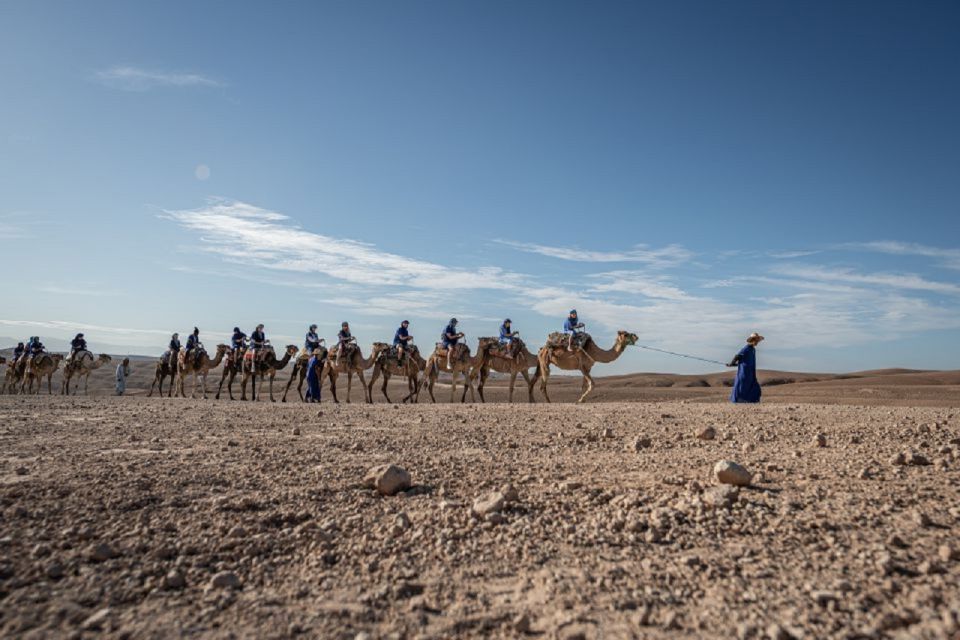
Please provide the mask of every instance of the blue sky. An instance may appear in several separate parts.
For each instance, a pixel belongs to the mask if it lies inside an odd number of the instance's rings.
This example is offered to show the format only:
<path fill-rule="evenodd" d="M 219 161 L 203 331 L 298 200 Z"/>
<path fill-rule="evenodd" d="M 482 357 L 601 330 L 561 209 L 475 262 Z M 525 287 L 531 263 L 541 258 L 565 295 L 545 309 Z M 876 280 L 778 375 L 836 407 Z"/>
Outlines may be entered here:
<path fill-rule="evenodd" d="M 507 315 L 530 343 L 539 344 L 574 305 L 601 344 L 621 328 L 637 332 L 643 344 L 725 361 L 754 329 L 765 334 L 762 367 L 826 371 L 887 367 L 956 368 L 960 355 L 960 233 L 960 6 L 951 2 L 838 3 L 316 2 L 233 3 L 11 2 L 0 4 L 0 228 L 8 274 L 1 282 L 0 336 L 65 338 L 81 327 L 94 345 L 158 354 L 170 333 L 199 325 L 208 344 L 223 340 L 236 323 L 247 331 L 262 321 L 273 340 L 300 342 L 306 325 L 316 321 L 328 338 L 348 318 L 363 344 L 388 338 L 404 316 L 421 346 L 432 344 L 452 314 L 470 338 L 492 334 Z M 604 372 L 709 370 L 713 367 L 636 349 Z"/>

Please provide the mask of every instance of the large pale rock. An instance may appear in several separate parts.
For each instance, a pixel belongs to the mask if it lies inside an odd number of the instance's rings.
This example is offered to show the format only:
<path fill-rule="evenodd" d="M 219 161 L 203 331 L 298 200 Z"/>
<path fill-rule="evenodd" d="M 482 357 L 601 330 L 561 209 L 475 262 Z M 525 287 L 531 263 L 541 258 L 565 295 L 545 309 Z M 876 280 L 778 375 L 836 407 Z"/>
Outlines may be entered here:
<path fill-rule="evenodd" d="M 502 492 L 496 491 L 480 497 L 475 500 L 472 507 L 473 512 L 477 515 L 482 517 L 493 513 L 497 513 L 502 510 L 507 501 L 505 496 Z"/>
<path fill-rule="evenodd" d="M 724 460 L 717 463 L 714 468 L 714 473 L 718 481 L 723 484 L 727 484 L 737 486 L 747 486 L 751 483 L 752 475 L 744 467 L 732 461 Z"/>
<path fill-rule="evenodd" d="M 223 571 L 214 576 L 211 581 L 211 586 L 217 588 L 239 588 L 241 584 L 239 577 L 235 573 L 227 571 Z"/>
<path fill-rule="evenodd" d="M 388 464 L 375 467 L 369 470 L 364 479 L 364 484 L 369 487 L 375 489 L 382 495 L 394 495 L 399 492 L 411 487 L 411 476 L 406 470 L 393 464 Z"/>
<path fill-rule="evenodd" d="M 716 509 L 728 509 L 736 502 L 739 496 L 739 488 L 728 485 L 720 485 L 718 486 L 710 487 L 705 490 L 702 495 L 702 499 L 705 504 Z"/>

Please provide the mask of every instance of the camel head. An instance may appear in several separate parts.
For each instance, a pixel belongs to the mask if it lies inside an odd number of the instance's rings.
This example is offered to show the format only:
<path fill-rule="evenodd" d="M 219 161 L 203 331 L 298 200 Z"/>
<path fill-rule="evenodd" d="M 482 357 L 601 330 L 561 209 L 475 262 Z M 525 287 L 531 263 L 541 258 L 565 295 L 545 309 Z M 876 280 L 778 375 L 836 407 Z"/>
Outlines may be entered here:
<path fill-rule="evenodd" d="M 499 343 L 499 339 L 494 337 L 480 337 L 478 340 L 478 353 L 486 350 L 490 348 Z"/>
<path fill-rule="evenodd" d="M 216 353 L 219 357 L 223 355 L 231 348 L 225 344 L 218 344 L 216 348 Z M 183 353 L 181 350 L 181 356 Z"/>
<path fill-rule="evenodd" d="M 0 356 L 0 364 L 2 364 L 6 363 L 6 358 Z"/>
<path fill-rule="evenodd" d="M 378 356 L 389 349 L 389 344 L 382 342 L 374 342 L 372 346 L 372 353 L 374 357 Z"/>
<path fill-rule="evenodd" d="M 286 353 L 292 357 L 296 355 L 299 351 L 299 347 L 295 345 L 287 345 L 285 349 Z"/>
<path fill-rule="evenodd" d="M 101 362 L 105 364 L 110 362 L 111 361 L 111 357 L 107 354 L 101 354 L 97 357 Z"/>
<path fill-rule="evenodd" d="M 637 335 L 626 331 L 620 330 L 617 334 L 616 344 L 622 348 L 636 344 L 638 340 L 638 336 Z"/>
<path fill-rule="evenodd" d="M 50 356 L 53 360 L 54 362 L 58 364 L 64 359 L 64 355 L 62 354 L 50 354 Z"/>

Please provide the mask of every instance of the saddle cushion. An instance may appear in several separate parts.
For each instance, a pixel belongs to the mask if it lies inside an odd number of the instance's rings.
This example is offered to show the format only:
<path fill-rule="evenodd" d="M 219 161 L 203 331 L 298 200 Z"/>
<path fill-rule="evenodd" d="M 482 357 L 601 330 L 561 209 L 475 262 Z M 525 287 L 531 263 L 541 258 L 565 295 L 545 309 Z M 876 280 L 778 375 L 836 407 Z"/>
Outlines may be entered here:
<path fill-rule="evenodd" d="M 547 347 L 566 349 L 568 345 L 569 335 L 562 332 L 553 332 L 548 336 L 547 343 Z M 588 333 L 579 333 L 574 336 L 573 345 L 575 347 L 582 347 L 591 339 Z"/>

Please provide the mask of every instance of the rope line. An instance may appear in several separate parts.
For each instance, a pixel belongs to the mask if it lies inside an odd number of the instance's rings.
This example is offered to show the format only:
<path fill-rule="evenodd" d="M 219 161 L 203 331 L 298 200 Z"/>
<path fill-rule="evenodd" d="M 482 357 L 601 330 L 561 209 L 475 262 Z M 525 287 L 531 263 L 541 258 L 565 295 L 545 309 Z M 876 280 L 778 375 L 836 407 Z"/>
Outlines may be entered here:
<path fill-rule="evenodd" d="M 644 349 L 685 358 L 716 364 L 723 366 L 727 366 L 726 363 L 714 360 L 702 358 L 695 356 L 665 350 L 638 344 L 634 346 Z"/>

